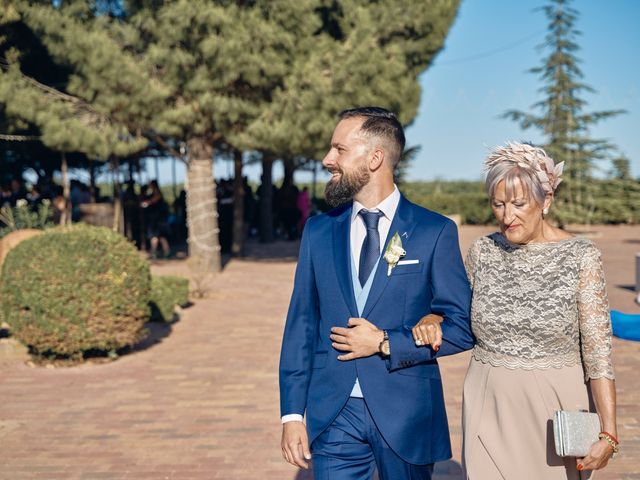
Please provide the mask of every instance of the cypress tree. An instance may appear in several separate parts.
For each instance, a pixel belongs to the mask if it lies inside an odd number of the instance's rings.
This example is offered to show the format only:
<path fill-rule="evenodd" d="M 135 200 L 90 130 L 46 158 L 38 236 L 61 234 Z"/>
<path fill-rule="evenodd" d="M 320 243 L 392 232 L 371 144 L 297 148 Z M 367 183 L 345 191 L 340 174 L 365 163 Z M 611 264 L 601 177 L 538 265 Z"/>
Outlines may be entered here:
<path fill-rule="evenodd" d="M 565 161 L 564 181 L 558 192 L 558 202 L 563 207 L 554 213 L 561 223 L 580 221 L 589 221 L 594 208 L 593 193 L 593 172 L 597 168 L 596 161 L 608 157 L 614 146 L 605 140 L 592 138 L 589 134 L 590 127 L 602 120 L 620 114 L 624 110 L 611 110 L 585 113 L 586 102 L 583 97 L 584 93 L 595 91 L 581 80 L 584 76 L 580 68 L 577 53 L 580 48 L 576 38 L 581 34 L 574 26 L 580 12 L 569 6 L 572 0 L 552 0 L 542 9 L 548 20 L 548 31 L 544 43 L 538 47 L 548 51 L 540 66 L 532 68 L 530 72 L 538 75 L 543 84 L 540 90 L 545 96 L 531 108 L 540 111 L 539 115 L 517 110 L 508 110 L 502 117 L 517 121 L 523 129 L 536 128 L 546 137 L 545 149 L 557 162 Z"/>

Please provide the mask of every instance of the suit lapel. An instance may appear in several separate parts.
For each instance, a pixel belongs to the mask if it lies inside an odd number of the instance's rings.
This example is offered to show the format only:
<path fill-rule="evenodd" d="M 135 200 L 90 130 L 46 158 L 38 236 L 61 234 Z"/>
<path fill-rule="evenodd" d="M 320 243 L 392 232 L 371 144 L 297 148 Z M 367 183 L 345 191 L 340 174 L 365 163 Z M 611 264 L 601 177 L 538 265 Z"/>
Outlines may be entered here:
<path fill-rule="evenodd" d="M 400 235 L 404 245 L 410 237 L 415 225 L 413 218 L 413 213 L 411 204 L 402 195 L 399 203 L 384 244 L 383 256 L 388 244 L 396 232 Z M 373 282 L 362 316 L 363 318 L 367 318 L 379 299 L 387 285 L 391 276 L 387 276 L 388 269 L 388 265 L 384 258 L 380 258 Z"/>
<path fill-rule="evenodd" d="M 334 263 L 339 285 L 345 301 L 350 313 L 351 317 L 357 317 L 357 308 L 353 289 L 351 273 L 350 242 L 350 228 L 351 224 L 350 219 L 352 208 L 347 208 L 342 214 L 337 217 L 333 225 L 333 239 L 332 243 L 335 262 Z M 327 261 L 332 261 L 328 258 Z"/>

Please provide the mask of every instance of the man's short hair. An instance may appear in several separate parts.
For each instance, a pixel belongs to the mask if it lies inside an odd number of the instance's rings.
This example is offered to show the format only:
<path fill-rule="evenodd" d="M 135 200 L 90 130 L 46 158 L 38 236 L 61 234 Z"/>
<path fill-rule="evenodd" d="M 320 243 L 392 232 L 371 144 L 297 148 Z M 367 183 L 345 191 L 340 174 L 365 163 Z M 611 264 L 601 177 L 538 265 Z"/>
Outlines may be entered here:
<path fill-rule="evenodd" d="M 360 107 L 344 110 L 338 114 L 341 120 L 354 117 L 362 117 L 365 119 L 361 127 L 361 131 L 365 136 L 381 138 L 387 148 L 386 152 L 389 157 L 392 167 L 396 166 L 404 150 L 405 144 L 405 137 L 403 128 L 399 121 L 394 113 L 381 107 Z"/>

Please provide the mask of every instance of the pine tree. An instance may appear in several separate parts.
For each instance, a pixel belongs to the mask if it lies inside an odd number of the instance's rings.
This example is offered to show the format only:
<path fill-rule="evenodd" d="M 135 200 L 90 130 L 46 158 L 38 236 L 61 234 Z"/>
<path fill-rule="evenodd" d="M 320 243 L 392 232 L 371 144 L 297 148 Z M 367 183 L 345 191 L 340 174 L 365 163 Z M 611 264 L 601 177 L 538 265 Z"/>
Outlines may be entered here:
<path fill-rule="evenodd" d="M 637 224 L 640 218 L 640 179 L 633 179 L 631 172 L 631 163 L 629 159 L 623 155 L 615 157 L 612 161 L 612 169 L 609 180 L 603 181 L 603 188 L 600 196 L 599 207 L 612 206 L 602 216 L 602 222 Z"/>
<path fill-rule="evenodd" d="M 535 128 L 541 131 L 546 138 L 545 149 L 557 162 L 565 161 L 564 181 L 558 192 L 558 203 L 562 206 L 555 214 L 561 223 L 589 220 L 594 207 L 592 174 L 597 167 L 597 160 L 607 158 L 614 147 L 605 140 L 590 138 L 589 128 L 599 121 L 620 114 L 624 110 L 614 110 L 584 113 L 587 103 L 583 97 L 583 93 L 595 91 L 582 81 L 583 74 L 579 66 L 580 61 L 576 55 L 580 47 L 576 40 L 580 33 L 574 26 L 580 12 L 569 6 L 572 0 L 552 0 L 549 4 L 541 8 L 549 21 L 545 42 L 538 48 L 549 50 L 540 66 L 530 69 L 544 83 L 540 90 L 544 95 L 543 99 L 531 107 L 541 113 L 536 115 L 516 110 L 506 111 L 503 117 L 517 121 L 523 129 Z"/>
<path fill-rule="evenodd" d="M 176 145 L 186 145 L 190 256 L 206 272 L 220 270 L 213 172 L 214 145 L 224 140 L 225 134 L 241 125 L 245 117 L 258 110 L 259 104 L 252 99 L 254 83 L 269 81 L 268 73 L 282 67 L 273 57 L 259 61 L 261 42 L 252 42 L 252 28 L 272 40 L 267 34 L 268 25 L 259 25 L 255 15 L 234 5 L 223 6 L 210 2 L 168 2 L 159 9 L 141 9 L 126 23 L 113 21 L 107 16 L 90 17 L 91 10 L 81 8 L 83 2 L 72 2 L 59 8 L 16 2 L 22 20 L 41 38 L 54 58 L 70 67 L 73 72 L 64 92 L 36 82 L 21 71 L 18 62 L 12 62 L 3 74 L 0 101 L 40 128 L 45 143 L 61 151 L 82 151 L 102 158 L 127 155 L 145 147 L 147 135 L 170 149 Z"/>
<path fill-rule="evenodd" d="M 132 107 L 125 112 L 119 105 L 132 102 L 137 95 L 130 95 L 138 89 L 148 88 L 148 82 L 135 64 L 135 59 L 128 57 L 111 43 L 108 37 L 99 26 L 99 19 L 77 18 L 78 3 L 74 2 L 66 9 L 43 5 L 14 2 L 20 17 L 19 22 L 23 23 L 38 37 L 55 63 L 67 69 L 66 78 L 38 77 L 42 70 L 32 71 L 22 65 L 20 51 L 9 48 L 5 53 L 4 68 L 0 69 L 0 100 L 8 114 L 39 128 L 43 143 L 49 147 L 62 152 L 82 152 L 90 156 L 105 159 L 112 155 L 125 156 L 144 148 L 148 142 L 141 133 L 128 128 L 126 115 Z"/>
<path fill-rule="evenodd" d="M 123 157 L 146 147 L 148 139 L 187 162 L 188 213 L 190 228 L 190 253 L 208 272 L 220 269 L 212 159 L 217 148 L 226 144 L 231 151 L 261 151 L 267 179 L 274 159 L 291 159 L 294 165 L 322 157 L 339 111 L 355 105 L 377 104 L 398 112 L 405 125 L 416 116 L 420 93 L 417 75 L 429 65 L 441 46 L 457 10 L 458 0 L 430 0 L 424 4 L 401 0 L 370 2 L 363 0 L 256 0 L 249 2 L 199 0 L 189 1 L 132 0 L 123 4 L 108 1 L 88 2 L 69 0 L 54 7 L 48 2 L 12 2 L 19 17 L 42 41 L 52 58 L 70 71 L 64 85 L 34 84 L 15 58 L 0 76 L 0 103 L 39 128 L 47 145 L 63 151 L 80 151 L 97 158 Z"/>
<path fill-rule="evenodd" d="M 315 33 L 311 36 L 297 38 L 298 52 L 282 88 L 275 91 L 272 101 L 245 133 L 249 145 L 259 150 L 266 149 L 288 157 L 323 158 L 335 122 L 337 113 L 346 108 L 365 105 L 380 105 L 395 111 L 406 126 L 416 117 L 420 96 L 418 75 L 426 69 L 441 49 L 458 7 L 458 1 L 440 0 L 427 2 L 428 5 L 401 0 L 374 2 L 361 0 L 322 1 Z"/>
<path fill-rule="evenodd" d="M 363 0 L 322 1 L 316 10 L 317 16 L 306 15 L 307 22 L 315 22 L 307 28 L 313 35 L 298 35 L 295 56 L 292 60 L 290 71 L 281 87 L 274 92 L 272 100 L 241 135 L 241 143 L 251 149 L 266 152 L 263 162 L 263 178 L 269 182 L 274 154 L 285 161 L 285 170 L 289 176 L 295 168 L 323 158 L 336 121 L 336 116 L 341 110 L 355 106 L 374 105 L 384 106 L 397 113 L 404 124 L 410 124 L 416 115 L 420 97 L 419 74 L 427 68 L 442 47 L 459 5 L 459 1 L 439 0 L 419 3 L 402 0 L 390 0 L 383 2 L 371 2 Z M 262 229 L 268 240 L 271 223 L 263 218 L 266 226 Z M 266 201 L 262 215 L 270 216 L 270 207 Z"/>
<path fill-rule="evenodd" d="M 148 142 L 139 132 L 134 132 L 118 118 L 118 102 L 125 101 L 126 95 L 114 99 L 116 92 L 122 91 L 121 86 L 115 85 L 109 90 L 104 75 L 118 66 L 122 69 L 122 59 L 118 49 L 109 49 L 100 30 L 93 28 L 96 18 L 88 2 L 73 1 L 61 2 L 60 8 L 54 8 L 50 2 L 11 2 L 2 19 L 4 28 L 8 33 L 0 46 L 2 61 L 0 72 L 0 103 L 3 107 L 5 123 L 9 130 L 18 129 L 39 141 L 30 149 L 10 147 L 6 152 L 11 158 L 26 150 L 27 154 L 21 156 L 20 161 L 51 178 L 54 170 L 61 170 L 65 195 L 69 202 L 68 167 L 87 165 L 87 156 L 92 163 L 99 163 L 142 150 Z M 116 196 L 115 218 L 119 215 L 119 197 Z M 130 85 L 140 85 L 139 78 L 129 79 Z M 127 78 L 126 67 L 123 77 Z"/>
<path fill-rule="evenodd" d="M 274 90 L 281 85 L 296 43 L 296 34 L 306 22 L 300 11 L 308 15 L 312 1 L 248 2 L 178 1 L 164 4 L 159 10 L 143 9 L 130 20 L 138 31 L 145 56 L 155 65 L 158 77 L 169 90 L 166 108 L 153 121 L 154 130 L 187 144 L 188 202 L 190 237 L 190 255 L 212 262 L 207 269 L 219 270 L 219 252 L 210 250 L 217 238 L 216 204 L 213 188 L 213 157 L 216 146 L 224 142 L 238 149 L 246 149 L 239 135 L 270 102 Z"/>

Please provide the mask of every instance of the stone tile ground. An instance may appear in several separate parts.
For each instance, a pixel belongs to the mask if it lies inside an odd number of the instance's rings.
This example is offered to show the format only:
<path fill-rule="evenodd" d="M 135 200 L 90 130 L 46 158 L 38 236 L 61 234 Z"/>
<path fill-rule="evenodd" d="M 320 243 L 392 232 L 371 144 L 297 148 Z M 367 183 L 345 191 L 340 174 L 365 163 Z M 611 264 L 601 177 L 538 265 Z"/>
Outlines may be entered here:
<path fill-rule="evenodd" d="M 313 477 L 284 464 L 279 449 L 280 428 L 278 406 L 277 369 L 281 335 L 293 278 L 296 245 L 279 243 L 265 248 L 251 246 L 248 261 L 231 261 L 214 285 L 214 294 L 184 311 L 181 320 L 165 328 L 154 328 L 155 344 L 144 345 L 137 351 L 108 364 L 87 364 L 70 368 L 32 368 L 25 364 L 23 355 L 4 340 L 0 343 L 0 479 L 142 479 L 307 480 Z M 597 479 L 640 479 L 640 344 L 616 339 L 614 347 L 617 376 L 620 435 L 625 451 Z M 600 227 L 586 233 L 596 241 L 603 251 L 612 307 L 629 312 L 640 312 L 628 287 L 634 283 L 634 254 L 640 250 L 640 227 Z M 438 467 L 437 480 L 458 480 L 461 436 L 460 423 L 461 390 L 468 354 L 444 359 L 442 363 L 455 459 Z M 461 244 L 465 250 L 472 239 L 488 231 L 485 227 L 462 227 Z M 181 262 L 154 265 L 156 273 L 179 273 L 187 271 Z"/>

